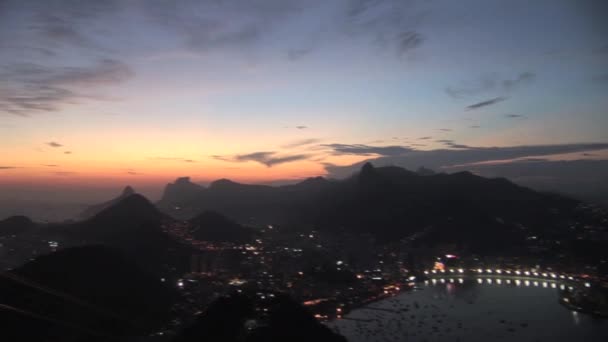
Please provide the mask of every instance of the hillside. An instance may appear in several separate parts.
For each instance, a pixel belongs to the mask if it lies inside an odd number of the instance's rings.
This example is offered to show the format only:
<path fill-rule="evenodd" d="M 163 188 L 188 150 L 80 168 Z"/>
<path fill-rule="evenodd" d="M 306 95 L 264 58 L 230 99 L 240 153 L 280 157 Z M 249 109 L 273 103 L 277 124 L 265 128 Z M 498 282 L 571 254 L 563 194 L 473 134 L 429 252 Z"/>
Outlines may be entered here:
<path fill-rule="evenodd" d="M 154 276 L 142 270 L 117 250 L 99 246 L 87 246 L 66 249 L 40 257 L 12 271 L 0 279 L 0 290 L 3 294 L 3 304 L 46 318 L 35 318 L 29 314 L 19 314 L 4 310 L 0 311 L 0 318 L 3 323 L 3 335 L 9 340 L 31 341 L 102 340 L 105 335 L 124 336 L 149 333 L 157 329 L 168 320 L 171 306 L 177 297 L 176 293 Z"/>

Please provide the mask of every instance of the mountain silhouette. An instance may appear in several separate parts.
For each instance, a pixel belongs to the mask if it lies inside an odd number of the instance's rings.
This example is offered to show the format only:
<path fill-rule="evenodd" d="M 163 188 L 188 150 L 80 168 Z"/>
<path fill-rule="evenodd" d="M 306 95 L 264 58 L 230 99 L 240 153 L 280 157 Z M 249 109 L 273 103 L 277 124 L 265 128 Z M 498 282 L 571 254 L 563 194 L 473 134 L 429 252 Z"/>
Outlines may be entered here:
<path fill-rule="evenodd" d="M 275 187 L 264 185 L 241 184 L 227 179 L 222 179 L 212 182 L 208 188 L 201 188 L 185 197 L 174 199 L 164 196 L 158 203 L 160 209 L 174 217 L 182 219 L 189 219 L 207 210 L 216 211 L 235 219 L 241 223 L 257 223 L 288 219 L 293 205 L 305 204 L 312 196 L 317 194 L 323 189 L 329 186 L 331 182 L 319 177 L 306 179 L 300 183 Z"/>
<path fill-rule="evenodd" d="M 241 223 L 278 223 L 300 225 L 310 225 L 330 231 L 341 230 L 357 233 L 367 233 L 384 240 L 404 238 L 412 234 L 425 231 L 426 238 L 441 242 L 462 244 L 479 251 L 491 251 L 498 246 L 505 248 L 507 243 L 521 244 L 525 234 L 545 231 L 551 226 L 558 227 L 574 216 L 579 202 L 552 194 L 541 193 L 517 185 L 503 178 L 490 179 L 477 176 L 469 172 L 423 175 L 396 166 L 375 167 L 370 163 L 365 163 L 361 170 L 345 180 L 333 181 L 321 179 L 309 180 L 296 184 L 277 187 L 241 184 L 226 180 L 215 181 L 208 189 L 203 189 L 191 201 L 181 201 L 182 211 L 176 215 L 209 210 L 221 212 Z"/>
<path fill-rule="evenodd" d="M 126 186 L 118 197 L 103 203 L 93 205 L 87 208 L 78 216 L 82 219 L 87 219 L 94 216 L 105 209 L 136 193 L 134 189 L 130 186 Z"/>
<path fill-rule="evenodd" d="M 436 175 L 435 174 L 437 173 L 431 169 L 427 168 L 423 166 L 420 166 L 416 171 L 416 173 L 422 176 Z"/>
<path fill-rule="evenodd" d="M 2 236 L 15 235 L 24 233 L 35 227 L 37 225 L 31 220 L 25 216 L 12 216 L 0 221 L 0 237 Z"/>
<path fill-rule="evenodd" d="M 204 187 L 191 182 L 189 177 L 181 177 L 176 179 L 174 183 L 167 184 L 165 188 L 161 200 L 157 203 L 161 207 L 173 207 L 171 208 L 179 207 L 182 203 L 186 203 L 194 199 L 201 191 L 205 189 Z"/>
<path fill-rule="evenodd" d="M 126 255 L 148 271 L 164 274 L 186 268 L 190 251 L 188 247 L 176 241 L 162 230 L 162 225 L 173 220 L 162 213 L 144 196 L 137 194 L 132 194 L 111 205 L 87 220 L 71 224 L 54 226 L 53 231 L 60 231 L 73 241 L 77 241 L 81 244 L 100 244 L 120 249 Z"/>
<path fill-rule="evenodd" d="M 16 314 L 10 311 L 0 310 L 0 318 L 3 323 L 3 335 L 7 340 L 20 341 L 51 341 L 84 340 L 90 341 L 105 340 L 104 335 L 123 336 L 147 334 L 160 328 L 169 318 L 172 303 L 176 300 L 177 294 L 156 277 L 144 271 L 117 250 L 100 246 L 88 246 L 64 249 L 35 259 L 16 269 L 9 272 L 0 279 L 0 291 L 3 295 L 2 303 L 36 315 L 24 314 Z"/>

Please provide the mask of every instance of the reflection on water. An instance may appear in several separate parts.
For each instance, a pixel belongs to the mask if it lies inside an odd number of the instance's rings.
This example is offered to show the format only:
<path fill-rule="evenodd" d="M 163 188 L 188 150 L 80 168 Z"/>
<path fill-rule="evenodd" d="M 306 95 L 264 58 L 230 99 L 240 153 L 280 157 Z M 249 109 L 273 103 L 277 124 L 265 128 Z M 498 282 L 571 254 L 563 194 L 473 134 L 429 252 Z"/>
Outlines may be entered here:
<path fill-rule="evenodd" d="M 559 304 L 559 291 L 567 290 L 568 286 L 551 281 L 515 279 L 477 278 L 453 278 L 451 279 L 433 279 L 426 282 L 419 291 L 407 292 L 353 311 L 343 319 L 328 323 L 329 326 L 337 330 L 352 342 L 363 341 L 479 341 L 495 340 L 510 341 L 608 341 L 608 320 L 603 320 L 569 310 Z"/>

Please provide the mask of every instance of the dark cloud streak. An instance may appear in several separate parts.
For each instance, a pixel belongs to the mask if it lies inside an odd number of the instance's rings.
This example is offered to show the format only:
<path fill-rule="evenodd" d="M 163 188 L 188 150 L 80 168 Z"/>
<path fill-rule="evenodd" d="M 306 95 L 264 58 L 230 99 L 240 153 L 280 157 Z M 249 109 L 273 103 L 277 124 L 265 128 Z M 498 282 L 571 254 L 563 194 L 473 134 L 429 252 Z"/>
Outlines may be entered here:
<path fill-rule="evenodd" d="M 308 154 L 303 154 L 281 155 L 276 152 L 272 151 L 260 151 L 246 154 L 242 154 L 231 156 L 225 156 L 215 155 L 211 157 L 215 159 L 228 162 L 247 162 L 251 161 L 255 162 L 260 163 L 268 167 L 272 167 L 280 164 L 309 159 L 312 156 Z"/>
<path fill-rule="evenodd" d="M 48 142 L 45 144 L 51 147 L 56 148 L 63 147 L 63 145 L 54 141 L 50 141 L 52 142 Z"/>
<path fill-rule="evenodd" d="M 414 150 L 408 147 L 402 146 L 374 146 L 359 144 L 340 144 L 337 143 L 333 144 L 324 144 L 319 146 L 325 147 L 330 149 L 332 154 L 337 155 L 360 155 L 369 156 L 373 155 L 392 156 L 402 155 L 403 154 L 414 151 Z"/>
<path fill-rule="evenodd" d="M 492 99 L 480 102 L 470 105 L 465 108 L 467 110 L 473 110 L 492 105 L 503 101 L 507 99 L 508 98 L 502 97 L 498 97 Z"/>

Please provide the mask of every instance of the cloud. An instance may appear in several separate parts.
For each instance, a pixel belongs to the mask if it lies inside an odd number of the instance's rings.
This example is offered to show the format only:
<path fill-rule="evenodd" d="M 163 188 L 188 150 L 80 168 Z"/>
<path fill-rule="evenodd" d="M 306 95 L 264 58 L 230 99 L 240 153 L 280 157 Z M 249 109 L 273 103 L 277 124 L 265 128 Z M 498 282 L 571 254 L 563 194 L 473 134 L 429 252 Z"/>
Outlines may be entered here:
<path fill-rule="evenodd" d="M 430 150 L 428 151 L 418 150 L 398 156 L 384 156 L 372 159 L 375 165 L 394 165 L 404 167 L 410 169 L 416 169 L 421 166 L 437 169 L 447 168 L 457 165 L 464 165 L 495 160 L 506 160 L 520 158 L 539 158 L 559 154 L 582 152 L 587 152 L 608 149 L 608 143 L 588 143 L 583 144 L 541 145 L 518 146 L 504 147 L 484 147 L 445 149 Z M 327 168 L 330 177 L 339 178 L 347 177 L 360 168 L 365 161 L 348 166 L 339 166 Z"/>
<path fill-rule="evenodd" d="M 65 151 L 64 154 L 68 154 L 68 155 L 73 153 L 70 151 Z"/>
<path fill-rule="evenodd" d="M 417 48 L 421 46 L 424 40 L 420 33 L 413 31 L 405 31 L 407 32 L 402 32 L 398 35 L 396 39 L 397 47 L 397 53 L 401 56 L 405 54 L 411 50 Z"/>
<path fill-rule="evenodd" d="M 474 147 L 472 147 L 467 145 L 454 143 L 445 143 L 445 145 L 451 148 L 458 149 L 470 149 Z"/>
<path fill-rule="evenodd" d="M 56 148 L 63 147 L 63 145 L 59 143 L 53 141 L 45 143 L 48 145 L 48 146 Z"/>
<path fill-rule="evenodd" d="M 508 118 L 525 118 L 525 116 L 517 114 L 506 114 L 505 117 Z"/>
<path fill-rule="evenodd" d="M 536 78 L 536 74 L 532 72 L 527 71 L 519 74 L 514 78 L 510 79 L 500 79 L 498 75 L 494 74 L 483 75 L 483 76 L 475 80 L 465 81 L 456 86 L 448 86 L 445 90 L 448 95 L 454 98 L 464 98 L 474 96 L 493 91 L 509 92 L 534 82 Z"/>
<path fill-rule="evenodd" d="M 454 98 L 462 98 L 481 94 L 488 91 L 496 88 L 497 79 L 495 75 L 486 75 L 476 80 L 463 82 L 457 86 L 450 86 L 445 89 L 446 93 L 450 96 Z"/>
<path fill-rule="evenodd" d="M 308 159 L 311 155 L 303 154 L 295 154 L 297 155 L 280 156 L 276 156 L 272 158 L 270 158 L 264 161 L 261 162 L 269 167 L 273 167 L 272 166 L 285 163 Z"/>
<path fill-rule="evenodd" d="M 433 138 L 430 136 L 426 136 L 418 138 L 418 140 L 428 140 Z"/>
<path fill-rule="evenodd" d="M 179 157 L 153 157 L 148 159 L 155 160 L 174 161 L 178 161 L 188 163 L 193 163 L 197 162 L 196 160 Z"/>
<path fill-rule="evenodd" d="M 467 110 L 473 110 L 492 105 L 503 101 L 507 99 L 508 98 L 502 97 L 497 97 L 492 99 L 480 102 L 470 105 L 465 108 Z"/>
<path fill-rule="evenodd" d="M 0 70 L 0 78 L 6 81 L 7 85 L 0 94 L 0 112 L 21 116 L 28 116 L 34 113 L 59 111 L 63 105 L 75 103 L 79 101 L 92 99 L 99 100 L 107 100 L 102 97 L 86 93 L 86 91 L 93 90 L 98 86 L 111 85 L 123 82 L 131 77 L 133 73 L 127 65 L 119 61 L 111 59 L 101 59 L 95 65 L 87 67 L 50 67 L 32 63 L 19 63 L 2 66 Z"/>
<path fill-rule="evenodd" d="M 343 24 L 345 32 L 352 36 L 365 37 L 369 37 L 376 46 L 396 51 L 397 55 L 401 57 L 413 50 L 419 48 L 424 43 L 425 39 L 418 29 L 420 25 L 421 20 L 428 14 L 426 10 L 415 9 L 410 1 L 387 1 L 353 0 L 348 2 L 346 14 L 346 19 Z"/>
<path fill-rule="evenodd" d="M 453 141 L 455 140 L 447 139 L 443 139 L 439 140 L 436 140 L 436 142 L 441 143 L 446 146 L 450 148 L 459 149 L 469 149 L 474 147 L 462 144 L 458 144 Z"/>
<path fill-rule="evenodd" d="M 298 125 L 300 126 L 295 126 L 296 130 L 297 129 L 303 130 L 301 129 L 307 129 L 308 127 L 304 125 Z"/>
<path fill-rule="evenodd" d="M 441 131 L 446 132 L 451 132 L 454 130 L 447 128 L 440 128 L 437 130 Z"/>
<path fill-rule="evenodd" d="M 319 146 L 325 147 L 330 149 L 332 154 L 337 155 L 360 155 L 369 156 L 373 155 L 392 156 L 401 155 L 413 151 L 411 148 L 402 146 L 374 146 L 359 144 L 339 144 L 324 144 Z"/>
<path fill-rule="evenodd" d="M 530 158 L 498 163 L 491 163 L 472 165 L 466 165 L 450 168 L 448 172 L 455 172 L 463 170 L 468 170 L 485 177 L 504 177 L 523 186 L 527 186 L 540 191 L 548 191 L 571 195 L 581 199 L 594 201 L 601 200 L 604 204 L 608 203 L 608 160 L 593 160 L 585 159 L 564 161 L 560 160 L 549 160 L 541 158 Z"/>
<path fill-rule="evenodd" d="M 6 170 L 19 168 L 15 166 L 0 166 L 0 170 Z"/>
<path fill-rule="evenodd" d="M 503 89 L 509 91 L 517 88 L 524 85 L 528 84 L 532 82 L 536 79 L 536 75 L 534 73 L 530 72 L 524 72 L 520 74 L 514 79 L 508 80 L 510 79 L 504 80 L 502 81 L 502 85 Z"/>
<path fill-rule="evenodd" d="M 311 139 L 307 139 L 299 140 L 286 144 L 281 147 L 285 148 L 294 148 L 308 145 L 315 144 L 320 142 L 320 139 L 310 138 Z"/>
<path fill-rule="evenodd" d="M 211 157 L 218 160 L 230 162 L 247 162 L 251 161 L 260 163 L 268 167 L 271 167 L 276 165 L 302 160 L 307 160 L 312 156 L 308 154 L 303 154 L 281 155 L 276 152 L 272 151 L 262 151 L 245 154 L 241 154 L 232 156 L 223 156 L 215 155 Z"/>
<path fill-rule="evenodd" d="M 60 165 L 52 164 L 44 164 L 41 166 L 50 167 L 57 167 Z"/>
<path fill-rule="evenodd" d="M 291 49 L 287 51 L 287 56 L 289 60 L 293 61 L 298 60 L 311 53 L 312 52 L 312 48 L 308 48 L 304 49 Z"/>
<path fill-rule="evenodd" d="M 477 125 L 473 125 L 469 126 L 469 128 L 481 128 L 481 126 Z"/>
<path fill-rule="evenodd" d="M 141 175 L 143 174 L 135 171 L 127 171 L 126 173 L 130 175 Z"/>
<path fill-rule="evenodd" d="M 64 18 L 50 14 L 43 14 L 39 16 L 39 21 L 31 26 L 33 30 L 37 30 L 40 35 L 54 43 L 64 44 L 82 47 L 92 47 L 93 45 L 90 40 L 85 37 L 76 26 L 73 21 L 68 18 Z"/>

